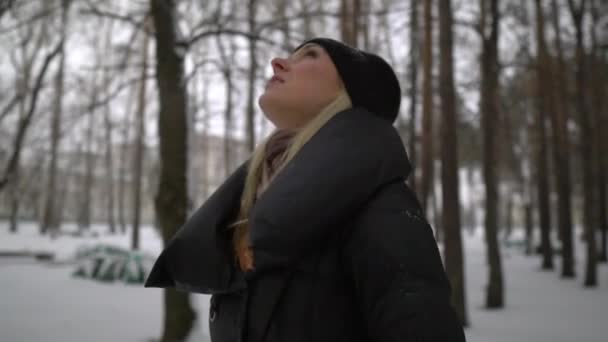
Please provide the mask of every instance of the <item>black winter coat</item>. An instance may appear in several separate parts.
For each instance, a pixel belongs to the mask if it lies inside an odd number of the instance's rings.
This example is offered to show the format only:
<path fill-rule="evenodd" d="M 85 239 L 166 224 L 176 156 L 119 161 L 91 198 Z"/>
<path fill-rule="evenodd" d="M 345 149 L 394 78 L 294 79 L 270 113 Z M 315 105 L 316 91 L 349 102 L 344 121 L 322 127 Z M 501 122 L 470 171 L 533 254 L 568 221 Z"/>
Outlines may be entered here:
<path fill-rule="evenodd" d="M 243 273 L 236 266 L 231 247 L 231 232 L 224 227 L 236 217 L 247 171 L 247 162 L 238 168 L 189 219 L 166 246 L 156 262 L 146 282 L 145 287 L 172 287 L 184 291 L 212 294 L 210 308 L 210 333 L 213 342 L 352 342 L 465 341 L 463 330 L 449 303 L 450 288 L 431 229 L 424 217 L 415 196 L 404 182 L 411 169 L 401 139 L 391 124 L 362 109 L 350 109 L 337 114 L 320 129 L 274 179 L 257 201 L 249 215 L 251 243 L 254 255 L 255 271 Z"/>

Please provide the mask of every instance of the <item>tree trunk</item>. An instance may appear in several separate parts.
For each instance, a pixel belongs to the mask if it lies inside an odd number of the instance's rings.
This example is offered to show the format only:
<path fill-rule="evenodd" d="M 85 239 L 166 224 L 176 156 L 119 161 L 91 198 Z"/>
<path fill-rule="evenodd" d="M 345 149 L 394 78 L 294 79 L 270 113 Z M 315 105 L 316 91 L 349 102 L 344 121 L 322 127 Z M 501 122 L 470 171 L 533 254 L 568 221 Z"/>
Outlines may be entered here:
<path fill-rule="evenodd" d="M 234 64 L 234 60 L 228 57 L 229 53 L 226 53 L 221 37 L 217 36 L 216 43 L 217 41 L 218 48 L 222 61 L 222 68 L 221 72 L 224 78 L 226 88 L 226 92 L 224 116 L 224 173 L 226 177 L 230 175 L 232 171 L 232 161 L 234 160 L 233 141 L 232 135 L 234 130 L 233 119 L 233 92 L 234 86 L 232 76 L 232 69 Z M 234 49 L 232 49 L 229 55 L 233 56 Z"/>
<path fill-rule="evenodd" d="M 186 220 L 188 204 L 187 179 L 187 107 L 187 92 L 184 76 L 184 50 L 178 44 L 175 2 L 170 0 L 151 0 L 151 12 L 153 17 L 156 40 L 156 77 L 159 100 L 159 115 L 158 128 L 159 136 L 160 174 L 159 185 L 155 200 L 155 208 L 165 245 Z M 196 315 L 191 306 L 189 294 L 168 289 L 164 290 L 164 306 L 165 310 L 162 341 L 166 342 L 186 339 L 191 331 Z"/>
<path fill-rule="evenodd" d="M 497 168 L 500 158 L 496 137 L 499 132 L 496 126 L 499 118 L 499 99 L 498 86 L 499 68 L 498 53 L 499 23 L 498 0 L 493 0 L 488 4 L 485 0 L 480 0 L 482 48 L 481 69 L 481 106 L 483 143 L 483 171 L 486 197 L 485 202 L 486 209 L 484 225 L 488 259 L 489 275 L 486 297 L 486 308 L 500 308 L 504 307 L 503 280 L 500 253 L 497 237 L 498 215 L 499 204 L 498 199 L 498 185 Z M 488 15 L 486 15 L 488 9 L 486 5 L 490 6 Z"/>
<path fill-rule="evenodd" d="M 136 133 L 134 159 L 133 196 L 133 208 L 132 241 L 131 247 L 134 251 L 139 249 L 139 239 L 141 211 L 143 167 L 144 158 L 145 134 L 146 91 L 147 87 L 146 75 L 148 63 L 148 41 L 147 28 L 142 33 L 141 59 L 142 63 L 140 77 L 141 77 L 138 97 L 138 101 L 136 119 Z M 144 27 L 149 27 L 147 18 Z"/>
<path fill-rule="evenodd" d="M 114 173 L 114 165 L 113 148 L 114 144 L 112 136 L 113 129 L 110 114 L 110 106 L 109 102 L 106 102 L 103 107 L 103 113 L 105 136 L 106 151 L 105 152 L 107 195 L 107 216 L 109 231 L 110 234 L 116 234 L 115 211 L 115 197 L 114 188 L 115 184 Z M 104 51 L 111 51 L 112 47 L 111 41 L 113 30 L 113 21 L 108 19 L 107 23 L 108 27 L 106 32 L 104 46 Z M 103 71 L 103 94 L 108 97 L 110 93 L 110 74 L 106 67 Z"/>
<path fill-rule="evenodd" d="M 537 173 L 539 214 L 541 234 L 542 269 L 547 270 L 553 270 L 553 250 L 551 242 L 551 219 L 549 197 L 549 183 L 546 128 L 548 95 L 547 92 L 549 89 L 546 85 L 547 73 L 546 69 L 548 61 L 545 41 L 544 36 L 544 16 L 542 9 L 541 0 L 535 0 L 536 20 L 536 35 L 538 50 L 537 65 L 537 100 L 538 116 L 535 121 L 537 132 Z"/>
<path fill-rule="evenodd" d="M 606 124 L 606 101 L 604 94 L 608 88 L 605 84 L 608 82 L 608 73 L 605 68 L 605 64 L 602 60 L 602 53 L 599 47 L 597 35 L 597 31 L 601 30 L 598 9 L 599 1 L 593 0 L 591 7 L 592 17 L 593 23 L 591 32 L 592 50 L 592 59 L 595 65 L 592 67 L 594 80 L 593 85 L 594 95 L 593 93 L 594 100 L 593 111 L 595 115 L 595 149 L 596 171 L 598 183 L 597 189 L 598 193 L 598 208 L 597 212 L 599 225 L 601 236 L 600 251 L 598 255 L 598 262 L 608 262 L 607 240 L 606 235 L 608 230 L 607 203 L 607 176 L 608 168 L 606 154 L 608 153 L 605 142 L 603 146 L 600 136 L 600 132 L 605 132 L 608 127 Z"/>
<path fill-rule="evenodd" d="M 119 166 L 118 189 L 117 199 L 118 201 L 118 221 L 120 228 L 121 234 L 126 234 L 127 229 L 126 206 L 126 197 L 127 179 L 132 179 L 132 173 L 128 171 L 132 168 L 127 167 L 128 155 L 130 151 L 128 148 L 130 139 L 130 125 L 131 127 L 130 115 L 134 115 L 134 105 L 137 101 L 129 101 L 127 105 L 126 115 L 122 124 L 122 142 L 120 146 Z M 132 99 L 136 97 L 137 89 L 134 88 L 131 92 L 129 99 Z"/>
<path fill-rule="evenodd" d="M 93 172 L 95 161 L 96 152 L 93 145 L 95 121 L 95 107 L 98 97 L 97 79 L 96 74 L 94 74 L 91 81 L 91 96 L 89 109 L 87 114 L 88 116 L 88 126 L 85 135 L 85 145 L 86 147 L 84 152 L 85 168 L 85 173 L 83 181 L 81 185 L 81 194 L 79 222 L 79 230 L 90 229 L 92 218 L 92 191 L 94 180 L 94 176 Z"/>
<path fill-rule="evenodd" d="M 595 209 L 597 204 L 595 194 L 595 186 L 593 160 L 594 155 L 593 130 L 591 116 L 587 107 L 587 98 L 585 90 L 587 85 L 587 76 L 585 72 L 585 53 L 583 43 L 585 38 L 584 33 L 583 23 L 586 0 L 582 0 L 577 7 L 573 0 L 568 0 L 570 11 L 575 28 L 576 46 L 576 109 L 579 115 L 579 122 L 581 133 L 580 153 L 582 158 L 583 184 L 583 215 L 584 231 L 586 239 L 587 252 L 584 287 L 593 287 L 597 286 L 597 261 L 595 233 L 596 229 L 595 214 Z"/>
<path fill-rule="evenodd" d="M 432 60 L 432 54 L 433 42 L 432 27 L 433 23 L 432 18 L 432 0 L 424 0 L 424 37 L 422 49 L 423 77 L 422 81 L 423 101 L 421 149 L 421 166 L 420 185 L 417 187 L 420 192 L 419 196 L 422 207 L 425 213 L 427 208 L 429 195 L 431 191 L 432 183 L 434 177 L 433 166 L 434 157 L 433 138 L 433 117 Z"/>
<path fill-rule="evenodd" d="M 291 38 L 292 34 L 291 33 L 290 20 L 287 19 L 288 7 L 291 1 L 283 0 L 279 0 L 277 2 L 277 6 L 276 13 L 277 11 L 277 16 L 280 20 L 280 24 L 279 27 L 281 32 L 283 36 L 283 46 L 286 51 L 292 51 L 293 48 L 291 42 Z"/>
<path fill-rule="evenodd" d="M 593 48 L 592 56 L 595 64 L 594 71 L 594 97 L 595 101 L 593 110 L 596 116 L 596 132 L 595 137 L 597 170 L 598 180 L 598 201 L 599 211 L 598 216 L 601 235 L 600 251 L 598 257 L 598 262 L 608 262 L 608 248 L 606 235 L 608 231 L 608 200 L 607 187 L 608 159 L 606 146 L 608 146 L 604 140 L 603 144 L 600 137 L 600 132 L 605 132 L 608 127 L 608 123 L 607 102 L 605 97 L 608 90 L 606 83 L 608 80 L 608 73 L 605 68 L 606 62 L 602 57 L 602 52 L 599 47 L 597 36 L 597 32 L 602 29 L 600 25 L 600 20 L 598 11 L 599 1 L 596 0 L 592 2 L 591 11 L 591 16 L 593 20 L 593 26 L 591 39 Z"/>
<path fill-rule="evenodd" d="M 554 155 L 558 197 L 558 214 L 559 234 L 561 242 L 562 271 L 561 273 L 562 277 L 570 278 L 575 276 L 573 252 L 573 237 L 572 210 L 571 199 L 572 197 L 570 169 L 570 140 L 567 127 L 569 114 L 568 115 L 567 95 L 565 73 L 565 66 L 561 42 L 560 33 L 561 27 L 559 23 L 560 16 L 556 0 L 552 0 L 552 23 L 555 36 L 555 45 L 557 56 L 557 65 L 554 73 L 548 73 L 557 76 L 551 81 L 553 85 L 553 91 L 552 95 L 554 99 L 551 119 L 554 138 Z"/>
<path fill-rule="evenodd" d="M 359 6 L 358 9 L 358 16 L 360 24 L 360 32 L 359 36 L 361 37 L 362 43 L 360 44 L 365 51 L 369 51 L 372 50 L 371 40 L 370 35 L 370 22 L 371 0 L 358 0 L 357 2 Z M 386 8 L 388 8 L 389 4 L 385 4 Z M 385 15 L 384 19 L 387 19 Z M 390 49 L 390 43 L 389 46 Z"/>
<path fill-rule="evenodd" d="M 257 49 L 257 43 L 255 39 L 249 39 L 249 59 L 248 82 L 247 114 L 247 137 L 248 147 L 250 151 L 254 150 L 256 144 L 255 121 L 255 94 L 257 63 L 256 51 Z M 249 32 L 253 34 L 256 32 L 256 24 L 257 0 L 248 0 L 248 22 Z"/>
<path fill-rule="evenodd" d="M 57 219 L 58 214 L 57 191 L 56 187 L 57 175 L 57 163 L 58 151 L 61 138 L 62 108 L 62 104 L 64 96 L 64 79 L 65 57 L 65 48 L 64 43 L 62 40 L 60 51 L 58 67 L 54 81 L 54 89 L 53 108 L 51 122 L 51 128 L 50 157 L 45 196 L 43 219 L 41 225 L 41 234 L 46 234 L 49 230 L 56 233 L 58 231 L 60 222 Z M 65 40 L 67 22 L 67 8 L 62 7 L 62 18 L 61 33 Z"/>
<path fill-rule="evenodd" d="M 410 84 L 409 93 L 410 103 L 409 114 L 409 140 L 408 144 L 409 148 L 409 154 L 410 160 L 413 165 L 417 165 L 416 141 L 417 119 L 418 66 L 419 50 L 418 8 L 418 0 L 410 0 L 410 34 L 409 39 L 410 47 L 409 56 L 410 54 L 409 67 Z M 417 193 L 416 182 L 416 168 L 413 167 L 408 183 L 414 192 Z"/>
<path fill-rule="evenodd" d="M 524 209 L 525 231 L 526 240 L 525 249 L 525 255 L 533 255 L 533 240 L 532 236 L 533 230 L 533 209 L 530 200 L 524 204 Z"/>
<path fill-rule="evenodd" d="M 19 174 L 19 166 L 17 166 L 16 176 L 15 177 L 9 186 L 8 193 L 8 198 L 10 202 L 9 227 L 9 232 L 14 234 L 18 232 L 19 213 L 20 203 L 20 188 L 21 178 Z"/>
<path fill-rule="evenodd" d="M 441 167 L 443 215 L 443 226 L 445 237 L 445 267 L 453 289 L 452 302 L 463 325 L 467 326 L 468 322 L 466 313 L 464 259 L 461 234 L 460 221 L 457 140 L 457 119 L 454 84 L 453 57 L 453 17 L 451 0 L 439 0 L 440 52 L 440 90 L 442 119 L 441 124 Z"/>
<path fill-rule="evenodd" d="M 358 47 L 359 26 L 358 23 L 360 15 L 360 0 L 341 0 L 340 18 L 340 22 L 341 40 L 348 45 L 355 47 Z"/>
<path fill-rule="evenodd" d="M 308 0 L 299 0 L 300 4 L 302 13 L 302 27 L 301 31 L 303 32 L 304 38 L 306 40 L 315 37 L 315 34 L 312 29 L 312 17 L 310 13 L 310 6 Z"/>
<path fill-rule="evenodd" d="M 513 229 L 513 210 L 514 204 L 513 197 L 509 196 L 508 195 L 504 216 L 504 223 L 505 221 L 504 227 L 505 225 L 504 235 L 503 239 L 508 240 L 512 237 Z M 515 189 L 509 189 L 510 193 L 515 193 Z M 499 234 L 497 235 L 500 235 L 500 231 Z"/>

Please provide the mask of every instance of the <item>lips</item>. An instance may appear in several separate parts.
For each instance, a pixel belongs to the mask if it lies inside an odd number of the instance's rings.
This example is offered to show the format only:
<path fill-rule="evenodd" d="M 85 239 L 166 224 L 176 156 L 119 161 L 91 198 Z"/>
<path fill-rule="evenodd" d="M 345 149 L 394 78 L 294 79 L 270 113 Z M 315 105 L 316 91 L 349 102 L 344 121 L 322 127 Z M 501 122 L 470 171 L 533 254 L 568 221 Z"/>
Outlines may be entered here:
<path fill-rule="evenodd" d="M 269 79 L 266 86 L 268 86 L 275 83 L 284 83 L 285 81 L 280 77 L 276 75 L 273 76 L 273 77 Z"/>

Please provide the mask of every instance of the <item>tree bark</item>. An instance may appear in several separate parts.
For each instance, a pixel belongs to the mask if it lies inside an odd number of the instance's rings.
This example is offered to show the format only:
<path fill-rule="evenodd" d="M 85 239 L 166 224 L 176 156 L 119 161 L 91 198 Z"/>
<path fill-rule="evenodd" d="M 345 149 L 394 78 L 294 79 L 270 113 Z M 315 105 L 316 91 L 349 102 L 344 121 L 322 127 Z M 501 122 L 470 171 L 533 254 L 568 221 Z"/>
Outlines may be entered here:
<path fill-rule="evenodd" d="M 359 26 L 358 23 L 360 15 L 360 0 L 341 0 L 340 21 L 341 40 L 348 45 L 355 47 L 358 47 Z"/>
<path fill-rule="evenodd" d="M 357 0 L 358 6 L 358 14 L 360 31 L 359 35 L 362 41 L 360 45 L 366 52 L 372 50 L 372 47 L 370 35 L 370 19 L 371 5 L 371 0 Z M 389 4 L 384 5 L 388 8 Z M 386 17 L 383 18 L 386 19 Z"/>
<path fill-rule="evenodd" d="M 107 216 L 109 231 L 110 234 L 116 234 L 115 209 L 115 188 L 114 165 L 113 148 L 114 144 L 112 134 L 113 136 L 113 127 L 110 115 L 110 106 L 109 102 L 106 102 L 103 107 L 103 113 L 106 149 L 105 153 L 107 194 L 106 202 L 107 208 Z M 109 20 L 107 22 L 108 27 L 106 30 L 104 46 L 104 51 L 111 51 L 112 47 L 111 41 L 113 30 L 113 21 Z M 111 81 L 110 76 L 110 72 L 104 67 L 103 76 L 103 94 L 109 95 L 110 91 L 110 85 Z"/>
<path fill-rule="evenodd" d="M 41 234 L 45 234 L 49 230 L 56 234 L 59 229 L 60 223 L 58 219 L 58 207 L 56 183 L 57 179 L 57 159 L 59 146 L 61 138 L 61 131 L 64 91 L 65 50 L 65 46 L 64 42 L 67 35 L 67 17 L 69 6 L 69 2 L 63 0 L 61 12 L 61 24 L 60 33 L 62 38 L 59 55 L 58 67 L 54 81 L 54 88 L 53 109 L 51 121 L 51 142 L 50 159 L 48 169 L 48 175 L 45 195 L 45 199 L 43 219 L 40 226 Z"/>
<path fill-rule="evenodd" d="M 160 174 L 159 185 L 155 200 L 155 208 L 162 234 L 165 245 L 186 220 L 188 204 L 187 179 L 187 103 L 187 92 L 184 77 L 184 47 L 178 45 L 175 0 L 151 0 L 151 11 L 153 18 L 156 41 L 156 78 L 159 100 L 159 113 L 158 128 L 159 136 Z M 167 288 L 164 292 L 164 305 L 165 311 L 161 341 L 166 342 L 186 339 L 191 331 L 196 315 L 190 303 L 189 295 Z"/>
<path fill-rule="evenodd" d="M 433 168 L 434 170 L 433 125 L 433 96 L 432 77 L 433 59 L 432 52 L 433 48 L 432 21 L 432 0 L 424 0 L 424 37 L 422 49 L 423 78 L 422 83 L 423 101 L 421 149 L 421 166 L 420 185 L 418 185 L 420 201 L 424 211 L 426 212 L 428 205 L 428 199 L 430 194 L 434 176 Z"/>
<path fill-rule="evenodd" d="M 82 181 L 80 191 L 81 191 L 80 210 L 78 222 L 79 222 L 79 231 L 90 229 L 92 218 L 92 191 L 94 180 L 93 170 L 96 159 L 96 153 L 93 145 L 95 121 L 95 113 L 98 96 L 97 76 L 94 72 L 91 82 L 91 92 L 90 103 L 87 114 L 88 118 L 88 126 L 85 133 L 85 149 L 84 153 L 85 169 L 85 174 Z"/>
<path fill-rule="evenodd" d="M 133 215 L 131 248 L 134 250 L 139 250 L 139 243 L 142 193 L 143 166 L 144 158 L 145 136 L 146 92 L 147 86 L 146 75 L 148 64 L 148 40 L 147 30 L 149 18 L 146 18 L 146 23 L 144 26 L 144 32 L 142 32 L 141 61 L 142 64 L 140 74 L 141 78 L 139 86 L 138 101 L 136 117 L 135 148 L 133 159 L 134 165 L 133 190 Z"/>
<path fill-rule="evenodd" d="M 131 159 L 127 157 L 130 153 L 129 147 L 131 123 L 131 115 L 135 116 L 135 106 L 137 101 L 129 101 L 127 105 L 126 115 L 122 124 L 121 134 L 122 142 L 120 146 L 119 166 L 118 167 L 119 171 L 117 195 L 118 213 L 118 222 L 121 234 L 126 234 L 127 230 L 127 203 L 126 199 L 127 193 L 127 179 L 132 179 L 131 167 L 127 167 L 127 163 Z M 136 98 L 138 89 L 134 87 L 130 92 L 130 98 Z"/>
<path fill-rule="evenodd" d="M 409 39 L 410 47 L 409 56 L 410 54 L 409 67 L 410 86 L 409 91 L 410 104 L 409 111 L 409 140 L 408 144 L 409 148 L 409 154 L 410 160 L 413 165 L 417 165 L 417 149 L 416 145 L 417 129 L 417 117 L 418 67 L 419 49 L 418 6 L 418 0 L 410 0 L 410 34 Z M 417 193 L 416 182 L 416 169 L 415 166 L 412 170 L 408 183 L 414 192 Z"/>
<path fill-rule="evenodd" d="M 596 211 L 598 226 L 601 233 L 600 250 L 598 254 L 598 262 L 608 262 L 607 243 L 606 235 L 608 230 L 607 203 L 607 176 L 608 168 L 606 156 L 608 152 L 605 148 L 606 144 L 602 145 L 601 132 L 605 132 L 608 127 L 606 124 L 606 101 L 604 94 L 608 88 L 605 84 L 608 80 L 608 74 L 605 64 L 602 60 L 602 53 L 600 49 L 597 36 L 597 32 L 602 29 L 600 24 L 599 1 L 595 0 L 591 0 L 591 16 L 592 20 L 591 35 L 592 48 L 591 55 L 593 63 L 591 68 L 593 95 L 593 110 L 595 125 L 594 134 L 595 156 L 594 156 L 597 181 L 597 206 Z"/>
<path fill-rule="evenodd" d="M 445 267 L 453 289 L 452 302 L 463 325 L 467 326 L 468 322 L 466 311 L 464 260 L 460 222 L 457 139 L 457 118 L 455 98 L 453 60 L 453 17 L 451 0 L 439 0 L 439 23 L 440 29 L 439 33 L 440 45 L 440 90 L 442 121 L 441 126 L 441 167 L 443 215 L 443 227 L 445 234 Z"/>
<path fill-rule="evenodd" d="M 553 248 L 551 242 L 551 219 L 549 197 L 549 189 L 547 151 L 547 135 L 546 128 L 548 95 L 547 78 L 549 76 L 546 69 L 548 61 L 546 46 L 544 35 L 544 16 L 542 8 L 541 0 L 535 0 L 536 22 L 536 36 L 538 53 L 536 66 L 537 78 L 537 104 L 538 116 L 535 121 L 537 132 L 537 172 L 539 217 L 541 233 L 542 269 L 547 270 L 553 270 Z"/>
<path fill-rule="evenodd" d="M 288 8 L 291 1 L 285 0 L 277 0 L 277 7 L 276 11 L 277 13 L 277 17 L 281 20 L 280 23 L 279 28 L 283 36 L 283 45 L 285 50 L 291 51 L 293 47 L 291 43 L 292 37 L 290 22 L 287 18 Z"/>
<path fill-rule="evenodd" d="M 499 132 L 496 126 L 499 119 L 499 99 L 498 86 L 499 68 L 498 53 L 499 23 L 498 0 L 485 1 L 480 0 L 480 26 L 482 42 L 481 73 L 481 89 L 480 94 L 482 122 L 483 146 L 483 172 L 485 187 L 485 235 L 488 259 L 489 275 L 486 296 L 486 308 L 502 308 L 504 304 L 503 280 L 501 260 L 497 236 L 499 202 L 498 197 L 498 185 L 497 168 L 500 158 L 496 139 Z"/>
<path fill-rule="evenodd" d="M 232 135 L 234 130 L 233 119 L 233 92 L 234 88 L 232 70 L 234 64 L 234 60 L 228 57 L 228 53 L 226 53 L 225 48 L 222 42 L 222 38 L 218 36 L 216 40 L 221 59 L 222 59 L 222 67 L 221 72 L 224 79 L 226 96 L 225 100 L 224 119 L 224 173 L 226 177 L 230 175 L 232 171 L 232 161 L 234 160 L 233 141 Z M 229 55 L 233 56 L 234 46 Z"/>
<path fill-rule="evenodd" d="M 301 8 L 303 18 L 302 23 L 302 27 L 301 31 L 302 31 L 304 35 L 304 39 L 309 39 L 314 38 L 315 34 L 312 29 L 312 18 L 309 1 L 307 0 L 299 0 Z M 320 5 L 323 2 L 319 2 Z"/>
<path fill-rule="evenodd" d="M 249 39 L 248 43 L 249 45 L 249 59 L 248 82 L 247 114 L 247 137 L 248 147 L 250 151 L 254 150 L 256 143 L 255 120 L 255 91 L 257 67 L 257 56 L 256 58 L 257 43 L 255 39 Z M 249 32 L 253 34 L 256 32 L 256 24 L 257 0 L 248 0 L 248 22 Z"/>
<path fill-rule="evenodd" d="M 586 6 L 586 0 L 582 0 L 578 5 L 574 3 L 574 0 L 568 0 L 571 16 L 575 27 L 576 47 L 576 108 L 579 115 L 579 122 L 581 133 L 580 151 L 582 158 L 583 180 L 583 218 L 584 232 L 586 240 L 586 261 L 584 287 L 593 287 L 597 286 L 597 261 L 595 231 L 596 231 L 595 212 L 597 203 L 596 199 L 595 186 L 597 186 L 594 175 L 593 158 L 594 154 L 593 133 L 592 120 L 586 103 L 588 100 L 585 90 L 588 82 L 585 70 L 585 53 L 583 43 L 585 38 L 583 25 L 584 13 Z"/>
<path fill-rule="evenodd" d="M 559 232 L 562 248 L 562 277 L 570 278 L 575 276 L 574 261 L 572 210 L 572 191 L 570 171 L 570 138 L 568 132 L 568 110 L 565 71 L 565 65 L 560 35 L 561 27 L 559 21 L 560 15 L 556 0 L 552 0 L 552 22 L 555 38 L 556 59 L 555 77 L 552 81 L 553 87 L 552 95 L 554 99 L 551 116 L 554 139 L 554 155 L 558 197 L 558 216 Z"/>

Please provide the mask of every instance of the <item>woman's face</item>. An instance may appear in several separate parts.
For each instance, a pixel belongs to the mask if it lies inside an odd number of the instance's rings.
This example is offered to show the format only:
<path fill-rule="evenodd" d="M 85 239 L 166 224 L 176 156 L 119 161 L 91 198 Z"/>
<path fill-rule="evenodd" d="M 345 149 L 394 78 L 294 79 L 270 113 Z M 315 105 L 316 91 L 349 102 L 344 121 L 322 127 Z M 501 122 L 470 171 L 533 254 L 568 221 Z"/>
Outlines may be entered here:
<path fill-rule="evenodd" d="M 287 58 L 272 58 L 273 77 L 267 82 L 264 93 L 260 96 L 258 102 L 266 117 L 279 129 L 290 129 L 302 127 L 327 105 L 336 98 L 342 86 L 342 82 L 334 65 L 328 54 L 320 45 L 310 43 L 300 48 Z"/>

